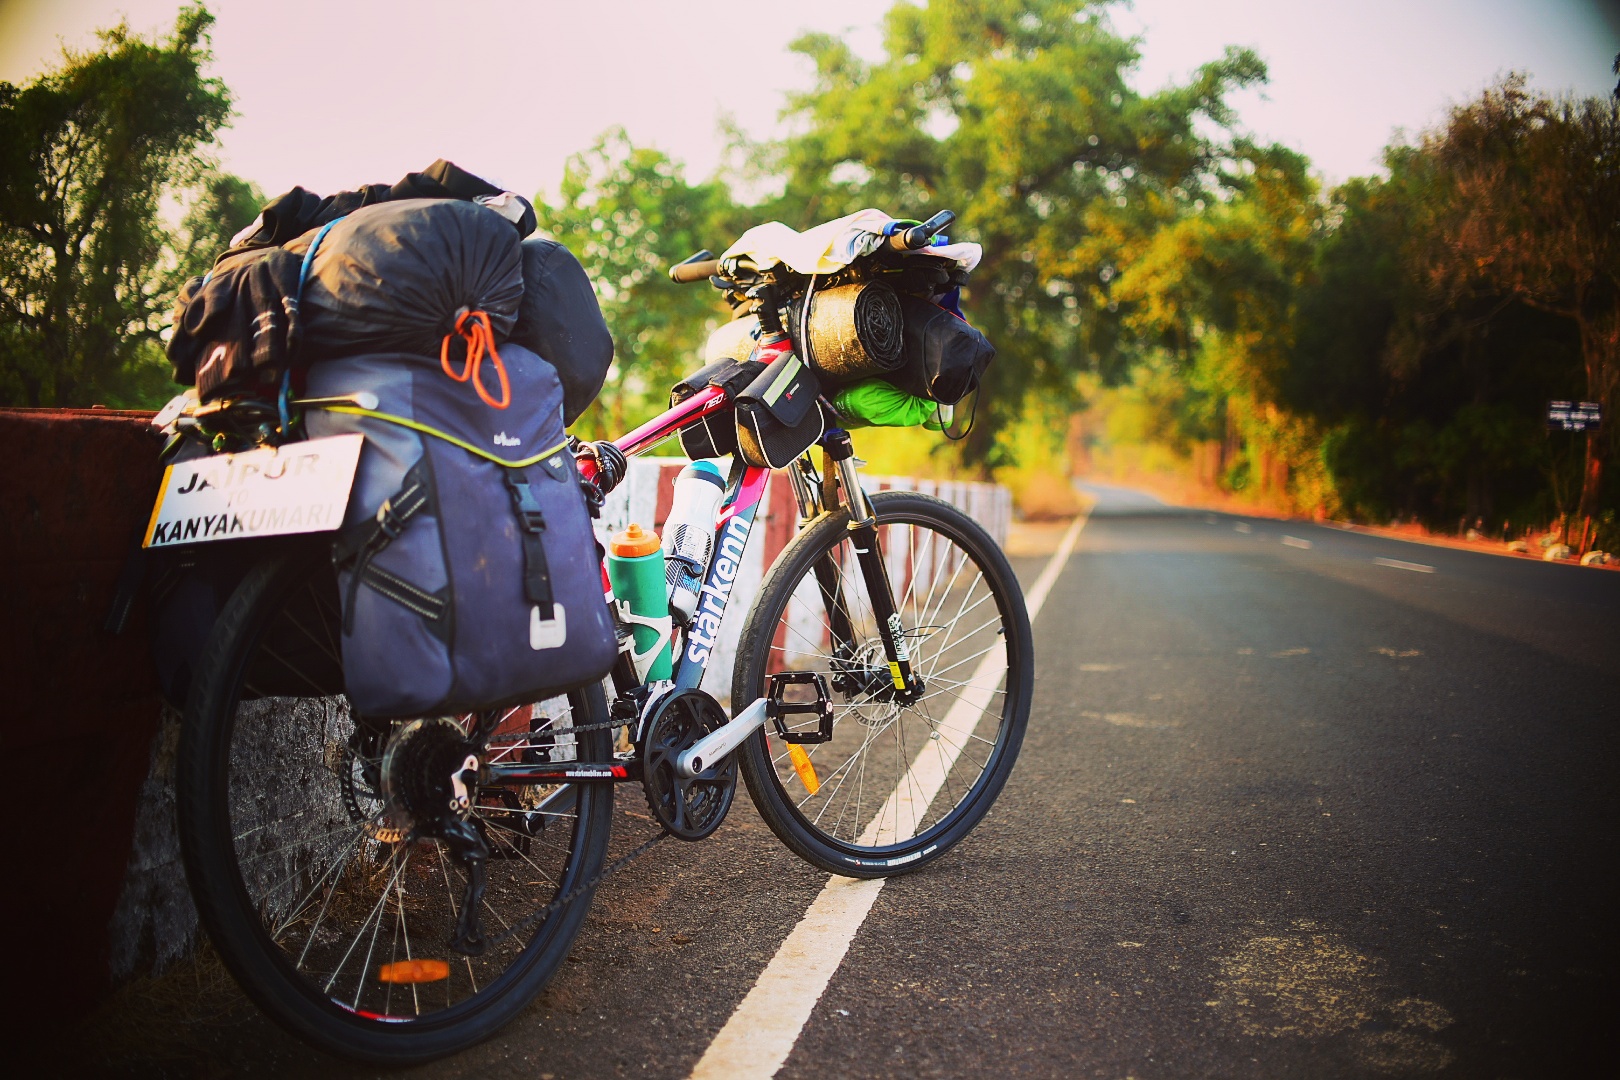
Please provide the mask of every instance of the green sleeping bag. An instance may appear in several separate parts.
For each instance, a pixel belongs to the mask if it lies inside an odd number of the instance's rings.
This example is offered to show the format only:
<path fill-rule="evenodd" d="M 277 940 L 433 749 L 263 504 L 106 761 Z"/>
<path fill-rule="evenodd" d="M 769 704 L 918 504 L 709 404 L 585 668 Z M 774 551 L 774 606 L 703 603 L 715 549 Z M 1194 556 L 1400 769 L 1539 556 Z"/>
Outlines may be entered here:
<path fill-rule="evenodd" d="M 872 426 L 897 427 L 922 426 L 939 431 L 950 423 L 952 410 L 927 399 L 912 395 L 879 378 L 867 378 L 840 388 L 832 395 L 832 402 L 849 427 Z"/>

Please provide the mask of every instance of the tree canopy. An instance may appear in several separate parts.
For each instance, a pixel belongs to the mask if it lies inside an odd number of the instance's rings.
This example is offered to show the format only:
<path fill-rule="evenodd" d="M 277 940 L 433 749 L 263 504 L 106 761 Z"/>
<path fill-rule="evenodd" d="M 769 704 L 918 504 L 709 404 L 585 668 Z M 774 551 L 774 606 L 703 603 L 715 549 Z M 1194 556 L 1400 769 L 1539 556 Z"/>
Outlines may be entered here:
<path fill-rule="evenodd" d="M 692 359 L 714 324 L 729 317 L 712 288 L 674 286 L 666 276 L 667 267 L 746 226 L 726 187 L 717 181 L 689 184 L 681 167 L 659 151 L 634 146 L 622 129 L 613 129 L 569 160 L 557 199 L 536 198 L 539 227 L 570 248 L 590 274 L 616 345 L 613 378 L 581 422 L 603 434 L 621 433 L 667 404 L 670 387 L 692 368 Z"/>
<path fill-rule="evenodd" d="M 939 455 L 980 474 L 1050 451 L 1087 395 L 1134 394 L 1141 435 L 1200 465 L 1211 481 L 1292 510 L 1517 532 L 1535 523 L 1578 521 L 1578 543 L 1619 546 L 1616 399 L 1620 384 L 1620 103 L 1538 96 L 1516 75 L 1503 79 L 1414 140 L 1389 146 L 1383 172 L 1323 191 L 1302 155 L 1242 136 L 1232 94 L 1264 82 L 1267 69 L 1251 51 L 1230 47 L 1178 83 L 1144 93 L 1134 79 L 1141 44 L 1112 27 L 1109 0 L 900 0 L 885 14 L 882 55 L 868 60 L 833 35 L 805 34 L 792 47 L 814 66 L 809 85 L 784 103 L 785 138 L 758 145 L 736 136 L 731 173 L 691 180 L 678 162 L 614 129 L 570 160 L 558 192 L 536 196 L 540 227 L 572 248 L 592 276 L 618 350 L 602 399 L 579 422 L 589 435 L 625 430 L 660 406 L 727 310 L 711 290 L 668 283 L 663 270 L 703 247 L 719 250 L 748 226 L 773 218 L 802 229 L 870 205 L 904 217 L 956 210 L 955 236 L 984 245 L 964 306 L 999 352 L 971 406 L 968 438 Z M 0 84 L 0 399 L 9 404 L 149 403 L 167 393 L 158 339 L 173 293 L 253 217 L 264 196 L 249 182 L 219 173 L 205 153 L 230 113 L 228 90 L 207 72 L 209 15 L 201 6 L 182 9 L 168 38 L 147 42 L 121 26 L 28 87 Z M 1600 401 L 1610 421 L 1583 441 L 1547 431 L 1542 411 L 1551 397 Z M 739 199 L 738 182 L 768 195 Z"/>
<path fill-rule="evenodd" d="M 167 381 L 157 338 L 172 299 L 171 278 L 163 272 L 169 245 L 159 217 L 164 198 L 201 178 L 207 160 L 196 157 L 230 116 L 230 95 L 222 82 L 205 74 L 211 17 L 201 6 L 181 9 L 171 36 L 161 41 L 142 40 L 122 25 L 103 33 L 98 50 L 65 54 L 63 67 L 25 87 L 0 82 L 0 377 L 0 401 L 28 405 L 123 403 L 142 400 Z"/>
<path fill-rule="evenodd" d="M 812 33 L 792 46 L 815 62 L 814 86 L 789 100 L 786 116 L 802 130 L 763 154 L 784 180 L 784 194 L 761 208 L 800 228 L 868 205 L 918 217 L 946 206 L 958 212 L 962 237 L 982 243 L 986 254 L 969 287 L 969 315 L 997 345 L 1000 358 L 987 374 L 966 449 L 968 461 L 996 465 L 1010 454 L 994 437 L 1022 412 L 1028 394 L 1072 399 L 1075 373 L 1095 369 L 1116 380 L 1125 378 L 1135 354 L 1126 341 L 1113 280 L 1160 228 L 1209 204 L 1229 184 L 1231 91 L 1265 80 L 1265 67 L 1251 51 L 1233 48 L 1201 67 L 1188 82 L 1150 94 L 1138 93 L 1128 78 L 1138 58 L 1138 44 L 1112 30 L 1104 3 L 1076 0 L 933 0 L 924 7 L 902 2 L 888 11 L 883 59 L 867 64 L 840 39 Z"/>

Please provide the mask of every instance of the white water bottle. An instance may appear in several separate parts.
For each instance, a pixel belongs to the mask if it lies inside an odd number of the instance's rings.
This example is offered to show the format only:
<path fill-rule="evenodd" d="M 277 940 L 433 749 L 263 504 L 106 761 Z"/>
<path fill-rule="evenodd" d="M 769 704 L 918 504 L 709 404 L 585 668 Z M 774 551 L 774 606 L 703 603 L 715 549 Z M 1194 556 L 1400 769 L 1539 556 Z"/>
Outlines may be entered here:
<path fill-rule="evenodd" d="M 713 551 L 716 512 L 725 488 L 725 482 L 716 466 L 709 461 L 699 461 L 685 467 L 675 481 L 671 511 L 664 525 L 663 539 L 670 613 L 679 625 L 688 625 L 698 605 L 699 595 Z"/>

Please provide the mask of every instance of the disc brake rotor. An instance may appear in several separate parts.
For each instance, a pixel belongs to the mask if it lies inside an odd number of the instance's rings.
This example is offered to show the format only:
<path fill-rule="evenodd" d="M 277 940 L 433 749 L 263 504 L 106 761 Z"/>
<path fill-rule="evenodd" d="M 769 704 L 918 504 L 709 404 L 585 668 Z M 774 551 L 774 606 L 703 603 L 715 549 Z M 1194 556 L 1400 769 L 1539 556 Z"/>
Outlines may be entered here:
<path fill-rule="evenodd" d="M 864 692 L 850 703 L 852 713 L 864 724 L 870 727 L 881 727 L 893 720 L 900 712 L 900 705 L 892 700 L 885 700 Z M 875 678 L 882 690 L 888 690 L 887 671 L 887 659 L 881 640 L 870 638 L 863 642 L 856 650 L 851 663 L 852 669 L 882 673 Z"/>
<path fill-rule="evenodd" d="M 725 818 L 735 793 L 737 770 L 734 756 L 730 756 L 691 779 L 681 776 L 676 766 L 678 757 L 705 735 L 728 722 L 728 717 L 718 703 L 703 691 L 693 689 L 672 693 L 658 704 L 648 724 L 642 747 L 643 787 L 651 813 L 670 834 L 685 840 L 700 840 L 712 834 Z"/>

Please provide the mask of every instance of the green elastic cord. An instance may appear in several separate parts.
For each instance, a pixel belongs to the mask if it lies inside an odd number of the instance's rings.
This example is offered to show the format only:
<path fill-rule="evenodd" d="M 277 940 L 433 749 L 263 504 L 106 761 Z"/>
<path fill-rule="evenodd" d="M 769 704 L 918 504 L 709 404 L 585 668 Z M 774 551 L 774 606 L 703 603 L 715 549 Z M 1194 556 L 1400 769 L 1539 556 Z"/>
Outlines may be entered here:
<path fill-rule="evenodd" d="M 533 456 L 518 460 L 508 460 L 451 435 L 416 421 L 394 415 L 352 406 L 319 406 L 326 411 L 361 416 L 402 426 L 440 439 L 490 461 L 508 468 L 522 468 L 539 462 L 567 447 L 566 440 Z"/>

